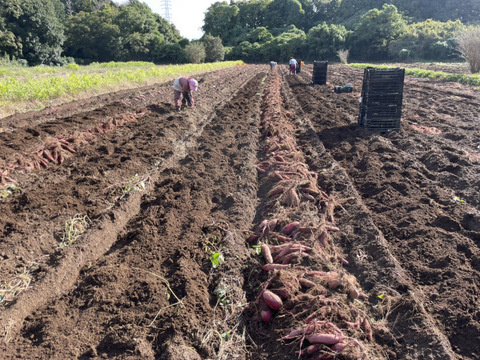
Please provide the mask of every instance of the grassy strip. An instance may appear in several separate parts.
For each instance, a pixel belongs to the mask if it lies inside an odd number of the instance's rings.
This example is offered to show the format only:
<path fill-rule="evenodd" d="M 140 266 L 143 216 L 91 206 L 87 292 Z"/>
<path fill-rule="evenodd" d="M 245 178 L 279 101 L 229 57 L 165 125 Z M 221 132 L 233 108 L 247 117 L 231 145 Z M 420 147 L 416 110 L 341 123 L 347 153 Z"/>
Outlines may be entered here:
<path fill-rule="evenodd" d="M 99 63 L 95 62 L 87 66 L 82 66 L 72 63 L 61 67 L 57 66 L 43 66 L 45 65 L 30 67 L 20 65 L 13 63 L 2 62 L 0 59 L 0 77 L 4 76 L 7 77 L 29 77 L 37 75 L 54 74 L 60 75 L 72 72 L 79 73 L 85 73 L 89 72 L 109 70 L 113 71 L 114 69 L 151 68 L 156 66 L 154 63 L 148 62 L 133 61 L 129 62 L 115 62 Z"/>
<path fill-rule="evenodd" d="M 87 90 L 104 87 L 119 83 L 126 83 L 140 85 L 153 78 L 161 81 L 173 76 L 183 74 L 188 74 L 200 71 L 213 70 L 233 66 L 239 62 L 222 62 L 218 63 L 197 64 L 162 66 L 148 65 L 142 68 L 128 69 L 129 64 L 125 63 L 120 70 L 108 71 L 109 67 L 117 70 L 118 66 L 113 66 L 114 62 L 106 65 L 95 64 L 86 67 L 92 69 L 104 69 L 102 73 L 90 72 L 80 74 L 76 74 L 77 69 L 76 66 L 70 66 L 70 72 L 64 71 L 69 68 L 64 68 L 63 74 L 59 76 L 58 74 L 49 75 L 51 69 L 46 66 L 44 76 L 38 77 L 27 76 L 21 79 L 10 76 L 0 80 L 0 106 L 8 102 L 38 100 L 42 101 L 67 95 L 71 96 Z"/>
<path fill-rule="evenodd" d="M 420 69 L 406 68 L 405 71 L 406 75 L 412 75 L 416 77 L 423 78 L 428 78 L 434 80 L 446 81 L 451 82 L 455 82 L 472 85 L 480 86 L 480 74 L 454 74 L 436 71 Z M 397 68 L 397 66 L 383 65 L 379 65 L 359 63 L 355 63 L 353 64 L 349 64 L 351 67 L 364 69 L 368 67 L 372 67 L 378 69 L 390 69 Z"/>

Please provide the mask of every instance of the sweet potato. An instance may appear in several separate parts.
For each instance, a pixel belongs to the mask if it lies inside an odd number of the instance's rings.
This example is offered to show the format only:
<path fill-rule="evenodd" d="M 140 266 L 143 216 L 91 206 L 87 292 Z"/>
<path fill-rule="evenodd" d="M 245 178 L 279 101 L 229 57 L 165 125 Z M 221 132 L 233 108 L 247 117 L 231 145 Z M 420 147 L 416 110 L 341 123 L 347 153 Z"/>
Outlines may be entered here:
<path fill-rule="evenodd" d="M 307 279 L 303 278 L 299 278 L 298 280 L 300 284 L 303 288 L 311 288 L 315 286 L 315 283 Z"/>
<path fill-rule="evenodd" d="M 326 276 L 330 274 L 328 272 L 320 271 L 309 271 L 305 273 L 305 275 L 310 276 Z"/>
<path fill-rule="evenodd" d="M 277 234 L 272 234 L 272 236 L 276 238 L 278 240 L 283 242 L 287 242 L 292 241 L 292 239 L 288 237 Z"/>
<path fill-rule="evenodd" d="M 306 339 L 312 344 L 318 344 L 333 345 L 338 343 L 343 339 L 343 335 L 339 334 L 317 333 L 307 336 Z"/>
<path fill-rule="evenodd" d="M 257 233 L 261 233 L 267 225 L 269 220 L 265 219 L 258 225 L 256 232 Z"/>
<path fill-rule="evenodd" d="M 336 279 L 328 281 L 328 285 L 329 289 L 334 289 L 338 288 L 338 287 L 343 285 L 342 281 L 338 279 Z"/>
<path fill-rule="evenodd" d="M 286 225 L 282 228 L 281 232 L 287 235 L 291 234 L 300 224 L 297 220 Z"/>
<path fill-rule="evenodd" d="M 330 225 L 328 225 L 324 228 L 328 231 L 330 231 L 337 232 L 341 230 L 338 227 Z"/>
<path fill-rule="evenodd" d="M 335 344 L 330 348 L 333 350 L 338 352 L 342 352 L 348 345 L 348 343 L 343 341 L 342 341 Z"/>
<path fill-rule="evenodd" d="M 349 298 L 354 299 L 358 299 L 360 297 L 360 293 L 358 289 L 354 287 L 353 287 L 349 289 L 348 294 Z"/>
<path fill-rule="evenodd" d="M 290 243 L 282 250 L 281 251 L 274 259 L 275 262 L 277 262 L 279 261 L 287 254 L 294 244 L 295 243 Z"/>
<path fill-rule="evenodd" d="M 301 191 L 307 193 L 311 195 L 316 195 L 314 196 L 320 195 L 320 192 L 314 189 L 310 188 L 302 188 Z"/>
<path fill-rule="evenodd" d="M 271 310 L 264 301 L 261 301 L 260 306 L 260 316 L 262 321 L 266 322 L 270 322 L 272 318 L 272 312 Z"/>
<path fill-rule="evenodd" d="M 293 251 L 295 252 L 291 252 L 284 257 L 282 261 L 282 264 L 289 264 L 292 260 L 296 259 L 300 259 L 304 257 L 308 257 L 309 255 L 304 252 L 300 251 Z"/>
<path fill-rule="evenodd" d="M 75 153 L 76 151 L 68 145 L 67 145 L 63 143 L 61 144 L 62 148 L 72 153 Z"/>
<path fill-rule="evenodd" d="M 282 308 L 283 304 L 283 303 L 280 297 L 269 290 L 264 290 L 262 297 L 266 304 L 273 310 L 278 310 Z"/>
<path fill-rule="evenodd" d="M 45 158 L 52 162 L 56 162 L 55 161 L 52 155 L 49 150 L 45 149 L 44 151 L 43 149 L 43 154 Z"/>
<path fill-rule="evenodd" d="M 286 193 L 285 194 L 285 198 L 284 202 L 287 206 L 292 207 L 298 207 L 300 204 L 300 200 L 295 189 L 296 188 L 291 187 L 293 188 L 288 189 Z"/>
<path fill-rule="evenodd" d="M 302 192 L 301 191 L 301 195 L 307 200 L 314 202 L 316 201 L 315 197 L 309 194 Z"/>
<path fill-rule="evenodd" d="M 272 292 L 273 292 L 281 298 L 287 300 L 290 296 L 288 289 L 284 287 L 281 288 L 273 289 L 272 288 Z"/>
<path fill-rule="evenodd" d="M 295 329 L 285 336 L 280 339 L 285 340 L 287 340 L 294 339 L 299 336 L 304 336 L 302 335 L 311 334 L 314 330 L 315 332 L 315 324 L 311 324 L 301 329 Z"/>
<path fill-rule="evenodd" d="M 264 243 L 264 244 L 261 245 L 261 252 L 264 257 L 266 262 L 270 264 L 274 263 L 273 262 L 273 258 L 270 249 L 268 245 Z"/>
<path fill-rule="evenodd" d="M 266 271 L 280 270 L 284 270 L 290 267 L 288 264 L 267 264 L 263 266 L 263 270 Z"/>
<path fill-rule="evenodd" d="M 259 234 L 252 234 L 247 240 L 247 242 L 251 243 L 255 241 L 259 238 Z"/>
<path fill-rule="evenodd" d="M 302 355 L 313 355 L 319 351 L 321 347 L 322 346 L 318 344 L 316 345 L 312 345 L 308 346 L 305 350 L 302 351 Z"/>
<path fill-rule="evenodd" d="M 373 338 L 373 334 L 369 320 L 366 318 L 362 321 L 361 325 L 367 338 L 367 339 L 371 341 Z"/>
<path fill-rule="evenodd" d="M 321 244 L 325 247 L 327 246 L 328 240 L 328 234 L 326 230 L 323 230 L 318 239 Z"/>
<path fill-rule="evenodd" d="M 279 219 L 274 218 L 272 219 L 271 219 L 267 222 L 267 226 L 266 227 L 270 230 L 268 231 L 273 231 L 275 228 L 277 224 L 278 220 Z"/>

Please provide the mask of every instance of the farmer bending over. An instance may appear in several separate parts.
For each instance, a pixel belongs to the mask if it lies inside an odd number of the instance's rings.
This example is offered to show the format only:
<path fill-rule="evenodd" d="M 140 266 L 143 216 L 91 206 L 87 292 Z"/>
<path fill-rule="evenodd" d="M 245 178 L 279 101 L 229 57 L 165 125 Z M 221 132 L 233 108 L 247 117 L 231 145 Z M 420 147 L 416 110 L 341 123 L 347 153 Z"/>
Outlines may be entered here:
<path fill-rule="evenodd" d="M 181 103 L 187 102 L 190 107 L 194 107 L 194 100 L 192 92 L 197 91 L 198 87 L 198 81 L 191 77 L 180 77 L 175 80 L 173 85 L 174 93 L 174 99 L 176 110 L 180 111 L 181 107 Z"/>
<path fill-rule="evenodd" d="M 296 73 L 297 63 L 296 59 L 292 58 L 289 62 L 289 74 L 291 75 L 295 75 Z"/>

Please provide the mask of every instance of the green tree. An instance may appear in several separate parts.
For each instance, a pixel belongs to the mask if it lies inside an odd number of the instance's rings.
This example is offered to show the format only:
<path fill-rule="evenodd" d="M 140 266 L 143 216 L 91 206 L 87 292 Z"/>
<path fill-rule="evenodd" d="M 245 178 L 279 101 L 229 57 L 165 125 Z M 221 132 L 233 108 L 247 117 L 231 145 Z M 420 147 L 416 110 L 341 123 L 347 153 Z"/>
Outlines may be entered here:
<path fill-rule="evenodd" d="M 373 9 L 381 9 L 383 4 L 387 2 L 386 0 L 341 0 L 332 19 L 328 19 L 325 21 L 344 25 L 347 29 L 351 30 L 355 28 L 358 24 L 365 13 Z"/>
<path fill-rule="evenodd" d="M 266 27 L 271 28 L 283 28 L 290 25 L 294 25 L 297 27 L 303 27 L 305 11 L 303 9 L 301 3 L 297 0 L 273 0 L 267 7 L 267 11 L 269 15 L 267 19 Z"/>
<path fill-rule="evenodd" d="M 228 55 L 228 60 L 241 60 L 252 63 L 265 62 L 264 55 L 262 52 L 262 45 L 256 42 L 252 43 L 248 42 L 249 41 L 244 41 L 234 47 Z"/>
<path fill-rule="evenodd" d="M 225 54 L 225 50 L 223 46 L 222 41 L 220 37 L 214 37 L 210 35 L 206 35 L 203 40 L 206 56 L 205 60 L 208 62 L 212 62 L 223 61 Z"/>
<path fill-rule="evenodd" d="M 338 50 L 344 49 L 347 37 L 349 33 L 343 25 L 329 25 L 324 22 L 312 28 L 308 31 L 304 45 L 305 50 L 304 52 L 309 60 L 332 60 L 336 59 Z"/>
<path fill-rule="evenodd" d="M 60 0 L 64 4 L 66 15 L 71 16 L 82 11 L 85 12 L 91 12 L 95 11 L 100 10 L 103 5 L 115 5 L 111 0 Z"/>
<path fill-rule="evenodd" d="M 46 64 L 58 64 L 62 63 L 62 47 L 64 40 L 64 33 L 62 25 L 58 18 L 58 9 L 64 6 L 57 0 L 47 0 L 43 1 L 29 0 L 4 0 L 0 8 L 0 49 L 9 55 L 19 57 L 27 60 L 31 65 Z"/>
<path fill-rule="evenodd" d="M 162 53 L 164 44 L 173 43 L 182 40 L 176 28 L 158 15 L 153 13 L 149 7 L 137 0 L 132 0 L 123 6 L 109 5 L 102 5 L 99 10 L 88 12 L 81 11 L 67 19 L 66 24 L 67 40 L 65 44 L 65 51 L 66 55 L 89 62 L 94 61 L 129 61 L 133 60 L 161 62 L 168 61 L 177 61 L 185 56 L 179 56 L 183 49 L 173 59 L 165 58 Z"/>
<path fill-rule="evenodd" d="M 89 62 L 95 61 L 104 62 L 118 60 L 121 53 L 120 32 L 119 24 L 115 24 L 115 20 L 119 12 L 119 8 L 108 6 L 103 6 L 101 10 L 89 13 L 85 12 L 81 12 L 69 18 L 66 23 L 66 31 L 67 39 L 65 43 L 65 54 L 69 56 Z"/>
<path fill-rule="evenodd" d="M 217 2 L 210 6 L 205 13 L 204 24 L 201 29 L 207 34 L 214 36 L 219 36 L 222 38 L 223 42 L 229 44 L 233 40 L 234 36 L 232 30 L 236 25 L 237 16 L 239 12 L 239 8 L 235 5 L 229 5 L 224 1 L 222 2 Z"/>
<path fill-rule="evenodd" d="M 300 51 L 302 45 L 306 38 L 305 32 L 296 28 L 293 24 L 282 33 L 267 43 L 262 46 L 262 52 L 263 56 L 261 61 L 268 61 L 268 59 L 276 61 L 286 61 L 293 57 L 297 57 L 301 54 Z"/>
<path fill-rule="evenodd" d="M 477 0 L 438 0 L 434 1 L 430 0 L 395 0 L 391 2 L 400 10 L 410 17 L 419 22 L 429 19 L 445 22 L 451 20 L 459 20 L 464 23 L 473 22 L 477 22 L 480 18 L 480 2 Z"/>
<path fill-rule="evenodd" d="M 204 44 L 200 42 L 192 42 L 185 47 L 185 52 L 186 58 L 189 63 L 203 63 L 205 60 L 206 55 L 205 48 Z"/>
<path fill-rule="evenodd" d="M 154 55 L 155 62 L 158 63 L 175 64 L 188 62 L 187 61 L 185 50 L 179 43 L 174 43 L 172 44 L 166 44 L 155 50 Z"/>
<path fill-rule="evenodd" d="M 351 56 L 356 59 L 367 60 L 380 60 L 388 58 L 389 53 L 388 48 L 390 42 L 398 37 L 405 30 L 406 22 L 402 15 L 398 12 L 397 8 L 393 5 L 384 4 L 381 10 L 376 9 L 372 9 L 365 13 L 360 19 L 360 21 L 356 27 L 351 39 Z"/>
<path fill-rule="evenodd" d="M 137 0 L 131 0 L 128 4 L 120 7 L 120 11 L 114 20 L 114 24 L 118 25 L 120 35 L 121 53 L 116 55 L 119 60 L 128 61 L 130 60 L 143 61 L 153 60 L 150 52 L 153 47 L 162 46 L 165 40 L 163 36 L 158 30 L 158 24 L 154 15 L 150 8 Z"/>
<path fill-rule="evenodd" d="M 0 6 L 0 54 L 4 54 L 10 57 L 22 57 L 22 44 L 21 39 L 17 38 L 12 28 L 10 21 L 19 17 L 22 13 L 20 8 L 15 7 L 12 0 L 7 0 L 3 6 Z"/>
<path fill-rule="evenodd" d="M 397 39 L 390 41 L 389 48 L 390 53 L 393 58 L 397 57 L 406 52 L 412 57 L 416 59 L 433 60 L 445 60 L 458 57 L 455 47 L 455 34 L 465 26 L 459 21 L 454 21 L 442 22 L 429 19 L 423 22 L 409 24 Z"/>
<path fill-rule="evenodd" d="M 157 22 L 158 30 L 163 36 L 165 41 L 165 43 L 175 43 L 181 40 L 181 37 L 179 32 L 176 27 L 172 24 L 171 25 L 168 21 L 157 14 L 153 14 L 154 17 L 156 22 Z"/>
<path fill-rule="evenodd" d="M 274 38 L 272 34 L 270 33 L 266 27 L 259 27 L 250 31 L 249 33 L 245 34 L 245 41 L 247 41 L 251 43 L 257 42 L 261 44 L 266 43 L 270 41 Z"/>
<path fill-rule="evenodd" d="M 242 0 L 244 1 L 235 2 L 235 6 L 239 7 L 239 11 L 237 15 L 235 20 L 237 25 L 241 26 L 246 32 L 250 31 L 258 27 L 264 26 L 266 24 L 266 20 L 269 16 L 267 8 L 269 3 L 273 0 Z"/>

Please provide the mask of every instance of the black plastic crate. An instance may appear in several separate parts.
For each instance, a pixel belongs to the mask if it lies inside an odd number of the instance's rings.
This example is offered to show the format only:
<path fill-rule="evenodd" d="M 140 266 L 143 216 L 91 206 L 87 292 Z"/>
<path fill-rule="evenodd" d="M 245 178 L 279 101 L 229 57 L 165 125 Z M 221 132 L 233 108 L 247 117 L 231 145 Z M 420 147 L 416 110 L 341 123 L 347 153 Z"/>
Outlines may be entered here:
<path fill-rule="evenodd" d="M 314 61 L 314 63 L 312 81 L 313 84 L 325 85 L 327 81 L 327 79 L 328 61 Z"/>
<path fill-rule="evenodd" d="M 380 69 L 368 68 L 364 70 L 364 75 L 359 115 L 358 121 L 359 125 L 367 129 L 385 131 L 394 131 L 400 129 L 400 125 L 402 109 L 404 79 L 405 73 L 405 69 Z"/>

